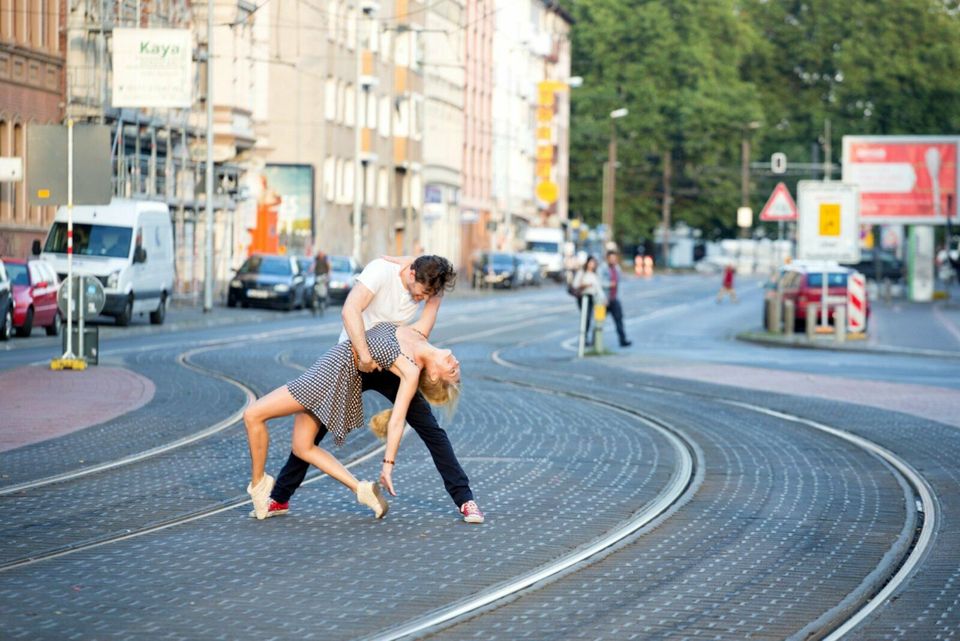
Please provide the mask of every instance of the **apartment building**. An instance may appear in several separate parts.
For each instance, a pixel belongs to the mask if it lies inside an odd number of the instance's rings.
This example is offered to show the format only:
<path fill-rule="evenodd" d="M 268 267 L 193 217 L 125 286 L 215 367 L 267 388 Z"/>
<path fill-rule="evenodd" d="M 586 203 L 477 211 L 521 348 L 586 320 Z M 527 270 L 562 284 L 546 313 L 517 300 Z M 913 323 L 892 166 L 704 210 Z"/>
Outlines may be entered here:
<path fill-rule="evenodd" d="M 474 259 L 480 252 L 493 248 L 493 215 L 492 188 L 493 165 L 492 161 L 493 131 L 492 99 L 493 93 L 493 40 L 496 6 L 495 0 L 467 0 L 465 10 L 464 37 L 464 57 L 465 72 L 464 85 L 462 187 L 460 201 L 461 234 L 460 269 L 463 282 L 471 282 Z"/>
<path fill-rule="evenodd" d="M 505 249 L 521 249 L 524 229 L 532 225 L 559 224 L 566 219 L 566 187 L 569 117 L 568 99 L 570 62 L 569 31 L 572 19 L 555 0 L 496 0 L 497 17 L 494 36 L 493 147 L 493 197 L 496 207 L 496 246 Z"/>
<path fill-rule="evenodd" d="M 27 131 L 34 124 L 57 124 L 63 118 L 65 49 L 66 41 L 61 28 L 64 23 L 66 0 L 3 0 L 0 4 L 0 158 L 17 159 L 25 167 L 29 151 L 26 147 Z M 30 206 L 27 201 L 25 181 L 0 182 L 0 256 L 26 257 L 34 239 L 43 239 L 55 213 L 55 208 Z"/>
<path fill-rule="evenodd" d="M 300 0 L 274 0 L 257 20 L 258 99 L 255 113 L 258 141 L 255 150 L 269 184 L 271 175 L 301 171 L 301 182 L 309 182 L 310 206 L 298 203 L 300 239 L 293 247 L 304 254 L 319 249 L 334 255 L 356 255 L 362 263 L 385 253 L 411 253 L 419 239 L 419 218 L 422 202 L 423 79 L 420 40 L 426 5 L 400 0 L 388 2 L 331 0 L 325 4 Z M 289 193 L 285 211 L 284 194 L 279 192 L 280 228 L 290 216 Z M 359 212 L 360 229 L 354 227 L 355 212 Z"/>
<path fill-rule="evenodd" d="M 427 124 L 423 134 L 423 170 L 424 188 L 420 235 L 423 251 L 445 256 L 455 265 L 461 264 L 461 211 L 459 205 L 463 184 L 465 56 L 463 24 L 466 18 L 466 3 L 462 0 L 448 0 L 429 4 L 423 36 L 424 117 Z"/>

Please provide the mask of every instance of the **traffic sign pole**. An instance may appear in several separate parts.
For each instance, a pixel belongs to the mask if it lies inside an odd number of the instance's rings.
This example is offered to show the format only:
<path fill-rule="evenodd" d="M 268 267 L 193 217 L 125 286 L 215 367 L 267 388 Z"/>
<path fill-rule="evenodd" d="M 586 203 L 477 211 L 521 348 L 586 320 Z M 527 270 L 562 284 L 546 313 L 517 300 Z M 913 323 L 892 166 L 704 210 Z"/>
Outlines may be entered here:
<path fill-rule="evenodd" d="M 73 219 L 72 215 L 73 199 L 73 129 L 74 123 L 72 119 L 68 119 L 67 127 L 68 135 L 68 145 L 67 162 L 68 166 L 67 185 L 67 258 L 68 266 L 67 271 L 68 293 L 67 336 L 67 348 L 62 359 L 75 359 L 72 348 L 73 286 L 72 274 L 73 251 Z"/>

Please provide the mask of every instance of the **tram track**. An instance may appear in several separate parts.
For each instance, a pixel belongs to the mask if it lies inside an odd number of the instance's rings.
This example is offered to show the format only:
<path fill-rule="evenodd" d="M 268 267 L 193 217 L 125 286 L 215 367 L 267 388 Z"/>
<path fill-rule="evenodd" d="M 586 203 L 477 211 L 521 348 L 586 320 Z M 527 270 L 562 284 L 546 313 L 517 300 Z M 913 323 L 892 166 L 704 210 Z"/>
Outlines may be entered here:
<path fill-rule="evenodd" d="M 756 404 L 734 400 L 703 392 L 693 392 L 647 384 L 640 385 L 628 383 L 629 387 L 653 393 L 670 395 L 682 398 L 695 398 L 739 408 L 805 427 L 844 441 L 862 450 L 887 465 L 902 487 L 908 488 L 905 498 L 906 515 L 901 533 L 880 565 L 867 575 L 857 588 L 820 616 L 789 637 L 790 641 L 839 641 L 865 621 L 896 593 L 916 570 L 920 562 L 930 549 L 939 516 L 936 499 L 929 482 L 908 462 L 883 446 L 857 434 L 797 415 Z M 491 352 L 491 360 L 498 365 L 517 371 L 537 371 L 533 367 L 510 360 L 502 354 L 506 350 L 548 339 L 541 337 Z M 582 380 L 595 380 L 594 376 L 587 374 L 576 374 Z M 456 618 L 460 621 L 468 616 L 465 612 Z M 383 638 L 400 639 L 403 635 Z M 453 625 L 454 621 L 435 629 Z"/>

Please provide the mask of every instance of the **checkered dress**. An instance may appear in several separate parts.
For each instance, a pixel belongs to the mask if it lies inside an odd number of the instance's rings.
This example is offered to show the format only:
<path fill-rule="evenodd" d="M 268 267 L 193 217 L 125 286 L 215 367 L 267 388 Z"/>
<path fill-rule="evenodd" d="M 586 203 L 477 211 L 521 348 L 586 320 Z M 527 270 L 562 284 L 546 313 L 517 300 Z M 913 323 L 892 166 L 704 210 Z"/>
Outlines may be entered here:
<path fill-rule="evenodd" d="M 353 357 L 351 341 L 347 340 L 336 345 L 319 358 L 307 372 L 286 384 L 292 396 L 322 422 L 325 427 L 334 434 L 336 446 L 341 446 L 348 432 L 363 425 L 362 382 Z M 372 357 L 382 369 L 387 370 L 401 354 L 396 335 L 396 326 L 389 323 L 379 323 L 366 331 L 366 338 Z"/>

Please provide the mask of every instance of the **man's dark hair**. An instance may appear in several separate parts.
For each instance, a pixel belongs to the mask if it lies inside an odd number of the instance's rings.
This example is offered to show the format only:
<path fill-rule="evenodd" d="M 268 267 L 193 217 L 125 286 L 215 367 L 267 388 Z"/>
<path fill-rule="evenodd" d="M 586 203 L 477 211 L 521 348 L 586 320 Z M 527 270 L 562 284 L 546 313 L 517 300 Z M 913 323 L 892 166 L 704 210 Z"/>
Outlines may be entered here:
<path fill-rule="evenodd" d="M 433 295 L 442 295 L 444 291 L 450 291 L 454 289 L 457 274 L 451 263 L 443 257 L 435 255 L 423 255 L 415 259 L 412 265 L 416 281 L 421 284 Z"/>

